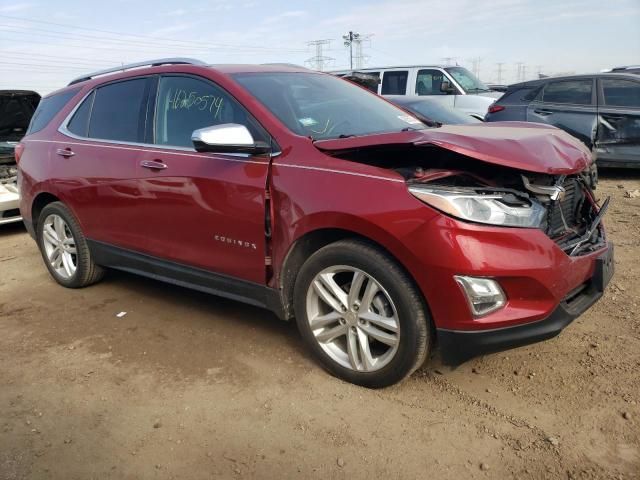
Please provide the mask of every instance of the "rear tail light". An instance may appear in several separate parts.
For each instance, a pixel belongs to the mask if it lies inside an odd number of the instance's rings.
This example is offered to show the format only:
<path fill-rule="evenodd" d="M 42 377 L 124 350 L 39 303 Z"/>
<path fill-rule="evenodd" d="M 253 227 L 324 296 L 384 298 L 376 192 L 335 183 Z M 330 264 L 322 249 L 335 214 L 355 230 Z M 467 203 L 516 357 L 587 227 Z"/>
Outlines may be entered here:
<path fill-rule="evenodd" d="M 23 143 L 19 143 L 15 146 L 14 153 L 16 163 L 19 163 L 21 157 L 25 147 Z"/>
<path fill-rule="evenodd" d="M 505 107 L 501 105 L 491 105 L 488 109 L 488 113 L 496 113 L 505 110 Z"/>

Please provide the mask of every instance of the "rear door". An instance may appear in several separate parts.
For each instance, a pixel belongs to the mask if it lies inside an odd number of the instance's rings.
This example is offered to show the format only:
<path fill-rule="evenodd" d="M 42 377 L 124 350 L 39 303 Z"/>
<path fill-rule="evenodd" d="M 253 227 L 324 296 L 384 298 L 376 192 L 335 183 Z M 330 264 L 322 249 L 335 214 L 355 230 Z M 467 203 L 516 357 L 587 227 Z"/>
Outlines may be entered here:
<path fill-rule="evenodd" d="M 596 151 L 598 160 L 619 163 L 629 162 L 633 165 L 640 166 L 640 81 L 629 79 L 604 78 L 598 78 L 598 126 L 596 144 Z"/>
<path fill-rule="evenodd" d="M 595 79 L 591 78 L 578 78 L 574 79 L 553 81 L 546 84 L 539 94 L 527 107 L 527 121 L 548 124 L 561 128 L 582 141 L 590 148 L 592 148 L 597 125 L 597 113 Z"/>
<path fill-rule="evenodd" d="M 140 146 L 144 140 L 148 95 L 152 78 L 140 77 L 106 84 L 97 88 L 88 94 L 71 115 L 68 123 L 63 123 L 61 130 L 64 139 L 57 142 L 52 156 L 58 178 L 53 179 L 66 194 L 65 201 L 71 205 L 79 218 L 86 236 L 91 239 L 126 248 L 137 249 L 141 241 L 135 227 L 138 219 L 134 206 L 138 193 L 134 178 L 137 164 L 140 158 Z"/>
<path fill-rule="evenodd" d="M 268 157 L 233 154 L 199 153 L 194 150 L 191 137 L 194 130 L 214 125 L 233 123 L 247 126 L 256 140 L 269 141 L 268 135 L 246 110 L 230 95 L 216 84 L 200 77 L 184 75 L 164 75 L 159 78 L 151 139 L 147 139 L 154 147 L 143 149 L 136 175 L 140 194 L 135 203 L 139 223 L 131 228 L 138 229 L 144 240 L 144 252 L 160 258 L 264 284 L 265 280 L 265 191 L 269 162 Z"/>

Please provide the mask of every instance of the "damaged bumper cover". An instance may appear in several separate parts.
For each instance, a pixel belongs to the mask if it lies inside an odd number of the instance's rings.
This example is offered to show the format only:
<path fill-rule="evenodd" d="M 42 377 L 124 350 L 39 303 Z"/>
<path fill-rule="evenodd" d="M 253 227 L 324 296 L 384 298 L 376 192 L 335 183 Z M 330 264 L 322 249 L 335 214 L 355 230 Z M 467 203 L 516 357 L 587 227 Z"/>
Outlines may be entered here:
<path fill-rule="evenodd" d="M 543 319 L 530 323 L 508 327 L 488 330 L 469 331 L 461 330 L 437 329 L 437 335 L 443 362 L 449 365 L 458 365 L 472 358 L 483 354 L 497 352 L 546 340 L 557 336 L 560 332 L 601 298 L 606 287 L 614 273 L 614 248 L 612 243 L 608 243 L 606 250 L 597 257 L 593 274 L 591 278 L 568 294 L 553 311 L 550 315 Z"/>

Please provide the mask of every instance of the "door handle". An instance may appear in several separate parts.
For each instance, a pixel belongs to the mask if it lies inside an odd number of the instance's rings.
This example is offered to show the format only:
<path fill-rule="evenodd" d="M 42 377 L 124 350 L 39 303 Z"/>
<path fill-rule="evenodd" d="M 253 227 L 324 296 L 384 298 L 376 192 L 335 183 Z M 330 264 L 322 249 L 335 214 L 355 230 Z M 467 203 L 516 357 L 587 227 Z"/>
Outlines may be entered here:
<path fill-rule="evenodd" d="M 542 109 L 534 109 L 534 112 L 540 115 L 545 116 L 550 115 L 554 112 L 548 110 Z"/>
<path fill-rule="evenodd" d="M 601 114 L 602 117 L 608 119 L 606 120 L 611 120 L 616 121 L 621 120 L 625 117 L 621 115 L 613 115 L 605 114 Z"/>
<path fill-rule="evenodd" d="M 153 170 L 162 170 L 168 168 L 166 167 L 168 166 L 160 161 L 143 161 L 139 163 L 143 168 L 147 168 Z"/>
<path fill-rule="evenodd" d="M 56 154 L 61 156 L 65 158 L 69 158 L 75 155 L 75 153 L 68 147 L 64 149 L 60 148 L 56 150 Z"/>

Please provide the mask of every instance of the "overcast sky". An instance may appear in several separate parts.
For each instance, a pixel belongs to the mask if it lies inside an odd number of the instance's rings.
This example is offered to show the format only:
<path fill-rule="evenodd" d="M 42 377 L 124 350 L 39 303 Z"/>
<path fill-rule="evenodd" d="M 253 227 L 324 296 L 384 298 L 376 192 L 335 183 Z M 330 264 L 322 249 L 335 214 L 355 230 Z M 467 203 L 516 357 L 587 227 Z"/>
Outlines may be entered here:
<path fill-rule="evenodd" d="M 345 68 L 350 60 L 341 36 L 349 30 L 372 36 L 364 46 L 368 66 L 443 63 L 446 56 L 471 69 L 473 58 L 480 58 L 480 77 L 486 81 L 497 81 L 497 62 L 503 62 L 502 82 L 508 83 L 516 80 L 517 61 L 526 64 L 526 76 L 531 79 L 540 68 L 543 73 L 588 72 L 618 65 L 640 64 L 640 0 L 351 0 L 306 0 L 302 2 L 283 1 L 225 0 L 179 1 L 161 0 L 89 2 L 85 0 L 32 1 L 0 0 L 0 89 L 32 89 L 44 94 L 64 85 L 75 76 L 119 63 L 174 56 L 194 57 L 213 63 L 249 63 L 282 62 L 302 64 L 316 53 L 306 42 L 318 39 L 333 39 L 325 55 L 334 58 L 333 69 Z"/>

